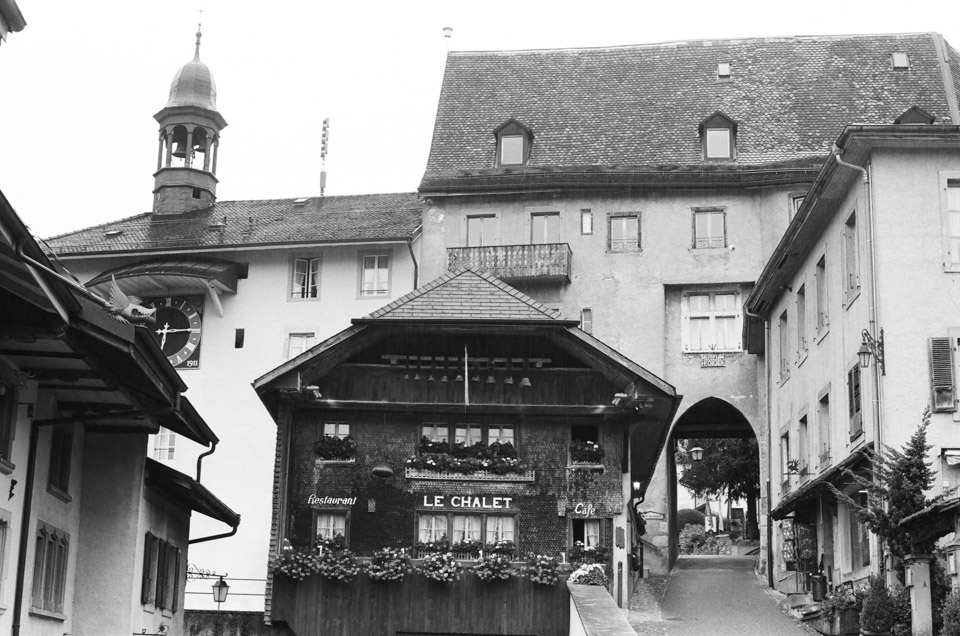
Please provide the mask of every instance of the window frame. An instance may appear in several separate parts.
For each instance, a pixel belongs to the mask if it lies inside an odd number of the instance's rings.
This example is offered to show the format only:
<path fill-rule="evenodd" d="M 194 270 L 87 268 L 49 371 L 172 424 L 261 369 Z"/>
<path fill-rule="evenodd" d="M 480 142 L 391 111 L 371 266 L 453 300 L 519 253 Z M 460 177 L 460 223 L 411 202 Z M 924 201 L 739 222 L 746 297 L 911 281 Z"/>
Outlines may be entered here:
<path fill-rule="evenodd" d="M 16 386 L 0 385 L 0 426 L 0 474 L 9 474 L 16 468 L 12 460 L 12 456 L 19 412 L 19 390 Z"/>
<path fill-rule="evenodd" d="M 48 491 L 66 501 L 71 499 L 69 493 L 71 477 L 73 448 L 74 442 L 73 425 L 69 424 L 62 424 L 51 427 L 48 472 Z"/>
<path fill-rule="evenodd" d="M 782 386 L 789 378 L 791 369 L 790 343 L 789 320 L 788 310 L 784 308 L 778 319 L 779 365 L 779 382 Z"/>
<path fill-rule="evenodd" d="M 939 172 L 940 204 L 943 267 L 945 272 L 960 272 L 960 170 L 945 170 Z M 954 227 L 957 233 L 951 236 L 951 214 L 955 217 Z M 957 208 L 951 210 L 950 205 L 952 198 L 956 198 Z M 953 197 L 951 195 L 951 188 L 955 189 Z"/>
<path fill-rule="evenodd" d="M 11 546 L 10 541 L 10 534 L 12 517 L 12 513 L 5 509 L 0 508 L 0 595 L 4 594 L 6 587 L 8 553 Z"/>
<path fill-rule="evenodd" d="M 692 248 L 697 250 L 726 248 L 728 246 L 727 235 L 726 212 L 725 208 L 721 207 L 713 207 L 711 208 L 694 208 L 692 211 Z M 698 217 L 706 217 L 708 227 L 712 227 L 714 223 L 710 220 L 719 216 L 721 226 L 719 240 L 719 244 L 713 244 L 718 238 L 710 234 L 702 240 L 698 235 Z M 706 244 L 700 245 L 701 241 L 706 241 Z"/>
<path fill-rule="evenodd" d="M 459 433 L 459 429 L 468 427 L 472 430 L 479 430 L 480 441 L 488 446 L 501 438 L 503 429 L 507 427 L 512 428 L 512 440 L 508 440 L 520 456 L 520 427 L 517 421 L 509 420 L 490 419 L 486 420 L 481 419 L 470 421 L 457 420 L 421 422 L 419 430 L 418 444 L 425 437 L 434 442 L 445 442 L 452 448 L 456 444 Z M 491 441 L 491 434 L 494 427 L 501 430 L 496 440 Z M 442 440 L 438 438 L 437 433 L 438 428 L 444 428 L 446 432 Z"/>
<path fill-rule="evenodd" d="M 957 412 L 956 369 L 956 362 L 954 352 L 954 344 L 957 338 L 953 335 L 945 337 L 932 337 L 928 339 L 929 366 L 931 390 L 931 407 L 934 412 Z"/>
<path fill-rule="evenodd" d="M 517 120 L 511 118 L 498 127 L 493 131 L 495 142 L 495 148 L 494 167 L 499 168 L 522 167 L 528 163 L 532 149 L 534 136 L 531 130 Z M 504 162 L 504 139 L 520 138 L 522 143 L 521 160 L 517 162 Z"/>
<path fill-rule="evenodd" d="M 321 296 L 322 255 L 299 255 L 291 257 L 289 269 L 289 277 L 287 297 L 287 301 L 292 302 L 319 301 Z M 303 288 L 309 289 L 308 283 L 310 276 L 315 276 L 314 285 L 314 295 L 304 295 L 304 289 L 300 290 L 298 295 L 298 290 L 296 290 L 298 273 L 297 267 L 300 262 L 307 264 L 304 273 L 305 277 Z M 315 263 L 315 272 L 313 266 Z"/>
<path fill-rule="evenodd" d="M 806 196 L 806 192 L 802 193 L 792 193 L 788 194 L 788 223 L 792 222 L 799 212 L 802 206 Z"/>
<path fill-rule="evenodd" d="M 863 397 L 862 393 L 863 387 L 861 367 L 858 360 L 852 366 L 848 366 L 847 375 L 847 381 L 848 421 L 850 442 L 862 436 L 864 432 L 863 425 Z"/>
<path fill-rule="evenodd" d="M 63 613 L 69 566 L 70 533 L 38 519 L 34 535 L 35 547 L 32 589 L 30 608 L 31 613 L 52 616 L 58 618 L 64 617 Z"/>
<path fill-rule="evenodd" d="M 581 216 L 580 231 L 581 235 L 594 235 L 594 219 L 592 209 L 581 209 Z"/>
<path fill-rule="evenodd" d="M 604 529 L 603 525 L 604 518 L 600 517 L 570 517 L 568 525 L 568 535 L 567 548 L 571 549 L 579 539 L 577 537 L 578 534 L 577 525 L 582 525 L 582 529 L 583 543 L 584 547 L 605 547 Z M 588 544 L 587 524 L 596 524 L 596 534 L 597 540 L 596 544 Z"/>
<path fill-rule="evenodd" d="M 358 276 L 357 299 L 379 299 L 390 298 L 392 293 L 393 255 L 393 250 L 363 250 L 358 253 Z M 366 258 L 376 257 L 379 266 L 379 258 L 386 258 L 386 267 L 382 268 L 378 266 L 376 270 L 386 269 L 386 289 L 381 293 L 371 293 L 364 290 L 365 279 L 364 274 L 366 270 L 365 267 Z"/>
<path fill-rule="evenodd" d="M 589 334 L 593 334 L 593 317 L 592 308 L 581 308 L 580 317 L 580 324 L 579 328 L 584 332 Z"/>
<path fill-rule="evenodd" d="M 684 289 L 681 295 L 682 346 L 684 353 L 736 353 L 742 351 L 742 339 L 734 336 L 731 347 L 723 348 L 718 347 L 718 319 L 733 319 L 733 332 L 735 336 L 741 332 L 743 326 L 742 305 L 740 301 L 741 295 L 739 289 L 723 288 L 694 288 Z M 708 329 L 712 335 L 713 345 L 707 344 L 706 348 L 694 348 L 692 342 L 693 334 L 692 321 L 707 319 Z M 695 312 L 691 307 L 690 296 L 708 296 L 708 310 Z M 721 311 L 716 308 L 716 296 L 733 296 L 733 311 Z"/>
<path fill-rule="evenodd" d="M 469 214 L 465 216 L 465 230 L 464 245 L 467 247 L 487 247 L 499 245 L 499 238 L 497 230 L 497 220 L 498 218 L 496 214 Z M 479 243 L 474 243 L 472 239 L 471 222 L 480 221 L 479 228 Z M 488 222 L 492 224 L 490 231 L 490 240 L 487 240 L 487 232 Z"/>
<path fill-rule="evenodd" d="M 307 331 L 301 332 L 289 332 L 286 337 L 285 356 L 286 361 L 292 359 L 307 351 L 319 342 L 315 332 Z M 292 353 L 295 339 L 302 339 L 304 347 L 296 354 Z"/>
<path fill-rule="evenodd" d="M 175 459 L 176 443 L 177 434 L 166 427 L 161 426 L 159 430 L 154 436 L 153 459 L 160 461 L 169 461 Z"/>
<path fill-rule="evenodd" d="M 797 287 L 796 298 L 797 347 L 797 358 L 798 362 L 802 361 L 806 358 L 808 351 L 806 319 L 806 286 L 804 282 Z"/>
<path fill-rule="evenodd" d="M 629 253 L 642 251 L 642 213 L 639 211 L 631 212 L 612 212 L 607 214 L 607 253 Z M 623 227 L 623 238 L 613 239 L 614 224 L 618 221 L 624 221 L 632 219 L 635 219 L 637 229 L 636 238 L 636 243 L 634 246 L 632 238 L 628 236 L 627 232 L 629 228 Z M 616 239 L 617 243 L 613 243 Z"/>
<path fill-rule="evenodd" d="M 561 231 L 562 227 L 561 220 L 561 215 L 559 211 L 532 211 L 530 214 L 530 245 L 547 245 L 558 244 L 562 242 L 562 238 Z M 543 241 L 536 236 L 536 218 L 553 219 L 549 221 L 545 221 Z M 556 241 L 551 241 L 546 240 L 552 234 L 550 230 L 552 223 L 556 225 L 555 235 Z"/>
<path fill-rule="evenodd" d="M 827 280 L 827 269 L 826 254 L 822 254 L 815 266 L 816 299 L 817 319 L 817 328 L 816 335 L 818 343 L 829 330 L 829 288 Z"/>
<path fill-rule="evenodd" d="M 819 449 L 818 456 L 821 470 L 830 464 L 832 460 L 832 445 L 831 441 L 832 417 L 830 409 L 830 401 L 831 385 L 829 384 L 818 393 L 817 412 L 818 440 Z"/>
<path fill-rule="evenodd" d="M 860 293 L 860 266 L 859 243 L 859 231 L 857 221 L 857 213 L 854 208 L 844 222 L 843 231 L 843 252 L 844 296 L 845 306 L 848 310 Z"/>
<path fill-rule="evenodd" d="M 332 518 L 342 518 L 343 522 L 343 538 L 345 548 L 349 548 L 350 542 L 350 534 L 351 510 L 338 508 L 313 508 L 312 520 L 311 547 L 317 547 L 321 540 L 331 540 L 336 538 L 335 530 L 336 526 L 330 527 L 333 532 L 333 536 L 329 537 L 320 537 L 320 516 L 328 516 Z"/>
<path fill-rule="evenodd" d="M 790 471 L 789 470 L 789 464 L 792 458 L 790 456 L 790 431 L 788 429 L 780 434 L 780 458 L 781 480 L 781 484 L 789 484 Z"/>
<path fill-rule="evenodd" d="M 480 517 L 480 523 L 479 537 L 484 546 L 494 542 L 487 540 L 491 531 L 489 523 L 491 519 L 512 519 L 512 539 L 505 539 L 517 545 L 518 541 L 520 521 L 520 514 L 516 511 L 468 511 L 434 510 L 416 509 L 415 514 L 415 543 L 423 543 L 443 541 L 449 549 L 454 550 L 454 518 L 459 517 Z M 421 523 L 426 516 L 435 520 L 442 519 L 443 533 L 439 538 L 426 539 L 423 535 L 424 528 Z M 432 530 L 434 538 L 439 530 L 435 526 Z"/>
<path fill-rule="evenodd" d="M 706 162 L 733 161 L 737 160 L 737 123 L 720 111 L 717 111 L 699 123 L 699 131 L 701 144 L 702 160 Z M 715 133 L 721 131 L 725 132 L 724 138 L 727 146 L 726 153 L 720 154 L 713 151 L 715 142 L 711 141 L 711 137 L 716 137 Z"/>

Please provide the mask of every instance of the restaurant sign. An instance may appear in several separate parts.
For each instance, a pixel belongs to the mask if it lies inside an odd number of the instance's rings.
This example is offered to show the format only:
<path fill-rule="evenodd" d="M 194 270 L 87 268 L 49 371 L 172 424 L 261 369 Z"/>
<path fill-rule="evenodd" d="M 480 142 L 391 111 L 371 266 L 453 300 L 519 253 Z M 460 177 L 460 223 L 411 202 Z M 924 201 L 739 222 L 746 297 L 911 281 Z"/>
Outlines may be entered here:
<path fill-rule="evenodd" d="M 444 495 L 424 495 L 422 505 L 428 508 L 446 508 L 488 510 L 506 510 L 511 508 L 513 497 L 457 495 L 450 496 Z"/>
<path fill-rule="evenodd" d="M 349 497 L 341 498 L 325 496 L 318 496 L 315 494 L 311 494 L 307 500 L 307 505 L 316 506 L 351 506 L 355 505 L 357 501 L 357 497 Z"/>

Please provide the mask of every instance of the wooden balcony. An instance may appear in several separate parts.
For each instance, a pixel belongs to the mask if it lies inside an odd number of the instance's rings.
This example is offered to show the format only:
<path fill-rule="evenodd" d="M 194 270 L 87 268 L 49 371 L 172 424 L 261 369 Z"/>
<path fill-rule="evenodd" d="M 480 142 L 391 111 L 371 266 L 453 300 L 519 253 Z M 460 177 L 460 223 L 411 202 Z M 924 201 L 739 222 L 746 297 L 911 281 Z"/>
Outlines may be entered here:
<path fill-rule="evenodd" d="M 460 267 L 472 267 L 506 281 L 529 280 L 570 282 L 572 251 L 568 244 L 564 243 L 550 244 L 514 245 L 453 248 L 448 248 L 448 271 Z"/>

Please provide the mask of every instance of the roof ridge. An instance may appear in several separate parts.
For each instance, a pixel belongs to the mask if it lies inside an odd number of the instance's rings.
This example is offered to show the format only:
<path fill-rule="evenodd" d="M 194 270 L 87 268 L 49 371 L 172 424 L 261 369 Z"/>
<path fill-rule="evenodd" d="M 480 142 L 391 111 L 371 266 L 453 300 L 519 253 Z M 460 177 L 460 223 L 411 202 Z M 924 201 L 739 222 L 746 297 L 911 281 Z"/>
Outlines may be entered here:
<path fill-rule="evenodd" d="M 508 284 L 491 274 L 477 270 L 472 267 L 467 267 L 466 270 L 474 273 L 521 301 L 544 314 L 554 320 L 557 320 L 557 312 Z"/>
<path fill-rule="evenodd" d="M 124 222 L 130 221 L 139 218 L 148 216 L 154 213 L 151 212 L 143 212 L 119 219 L 98 224 L 86 227 L 56 235 L 44 238 L 43 241 L 49 241 L 65 237 L 82 232 L 86 232 Z"/>
<path fill-rule="evenodd" d="M 400 306 L 422 296 L 429 291 L 450 280 L 462 273 L 463 268 L 458 268 L 455 270 L 447 272 L 429 282 L 380 308 L 364 317 L 364 319 L 375 319 L 381 317 Z"/>

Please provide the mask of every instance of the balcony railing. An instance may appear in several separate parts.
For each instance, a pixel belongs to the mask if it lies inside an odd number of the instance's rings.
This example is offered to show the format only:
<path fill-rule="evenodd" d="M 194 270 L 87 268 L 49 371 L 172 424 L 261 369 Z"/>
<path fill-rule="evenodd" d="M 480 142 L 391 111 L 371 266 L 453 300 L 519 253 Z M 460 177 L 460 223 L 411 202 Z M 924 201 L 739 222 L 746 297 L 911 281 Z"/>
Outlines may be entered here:
<path fill-rule="evenodd" d="M 448 271 L 461 267 L 471 267 L 505 280 L 523 280 L 528 279 L 566 281 L 570 280 L 572 250 L 567 243 L 518 245 L 448 248 Z"/>

